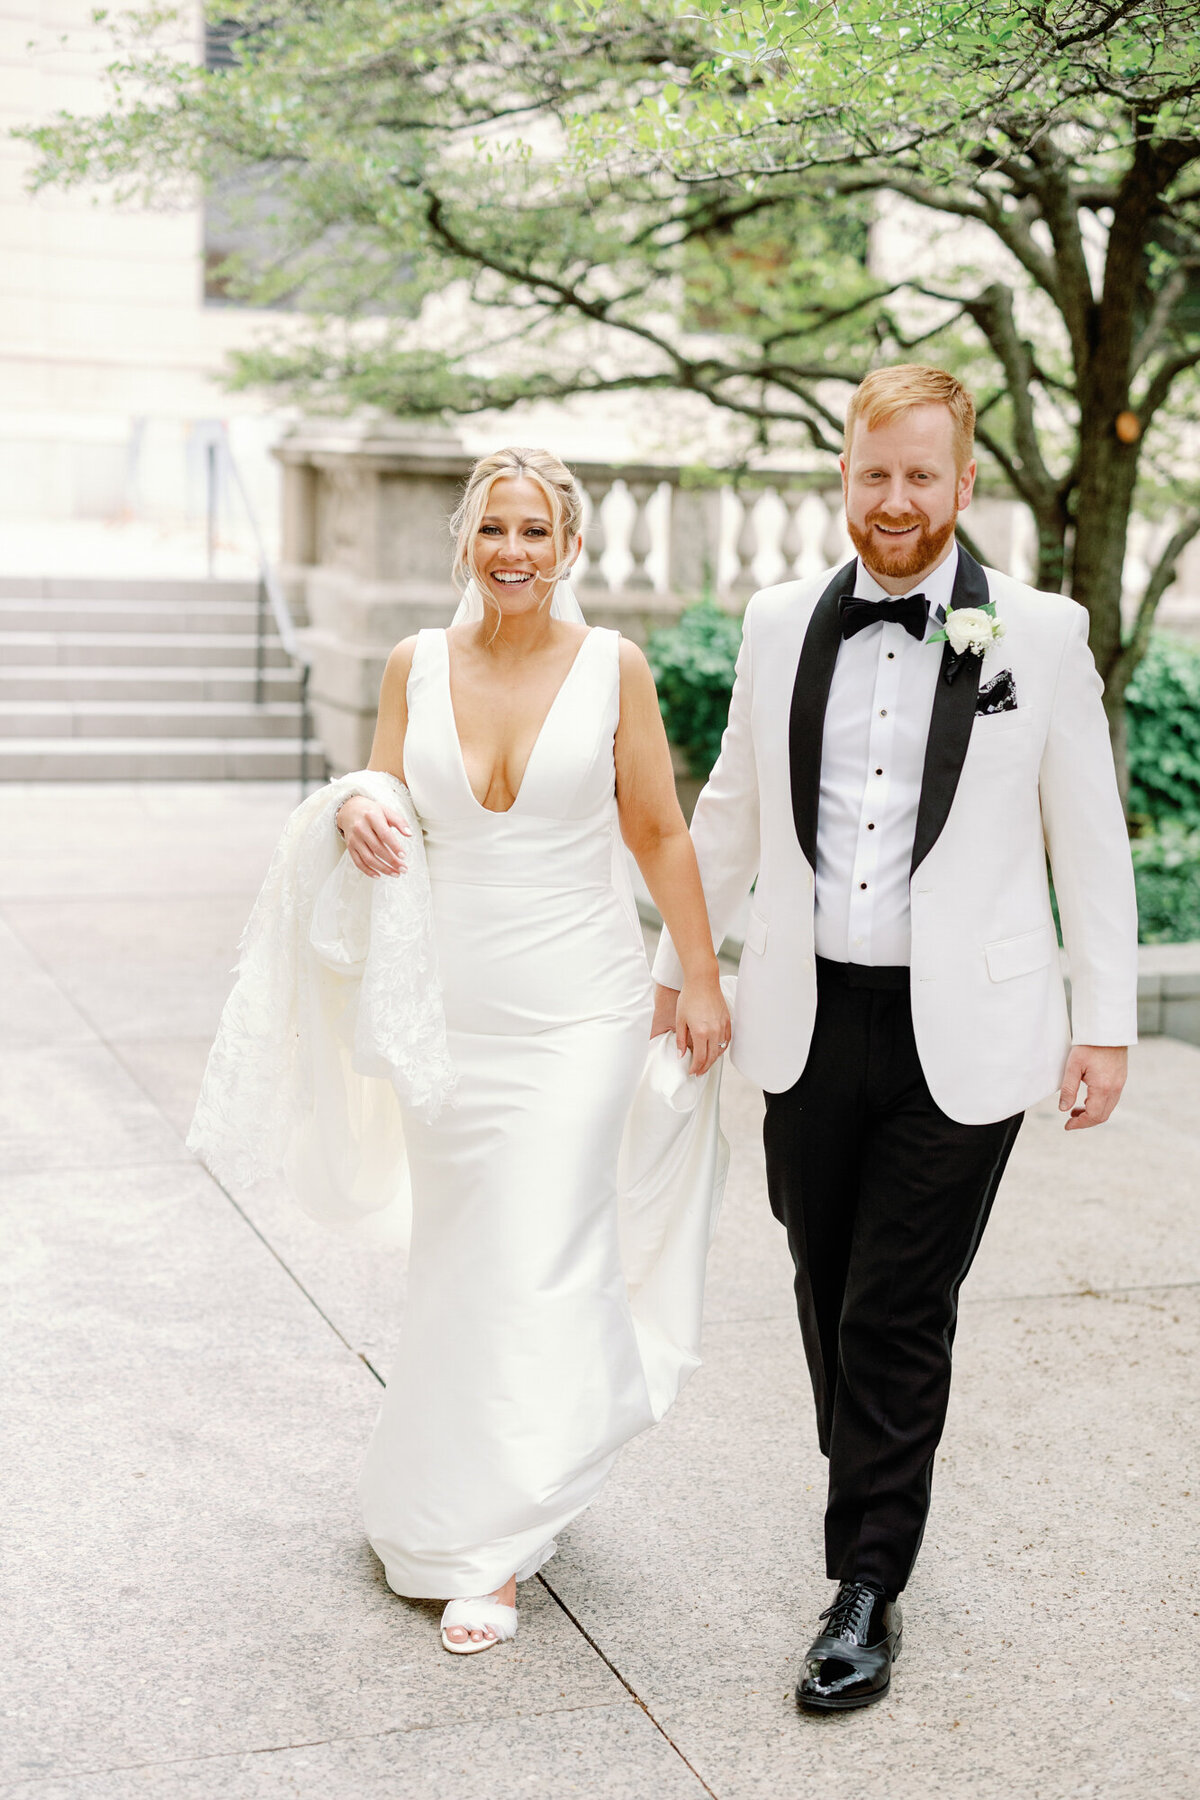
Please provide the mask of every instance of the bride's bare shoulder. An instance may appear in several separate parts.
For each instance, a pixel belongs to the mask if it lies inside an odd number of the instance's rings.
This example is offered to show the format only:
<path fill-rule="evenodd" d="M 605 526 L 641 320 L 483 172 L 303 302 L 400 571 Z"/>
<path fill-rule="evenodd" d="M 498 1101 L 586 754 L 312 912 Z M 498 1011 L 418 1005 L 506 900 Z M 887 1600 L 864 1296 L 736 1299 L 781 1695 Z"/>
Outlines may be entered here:
<path fill-rule="evenodd" d="M 619 668 L 623 684 L 630 683 L 643 687 L 648 683 L 653 688 L 653 678 L 645 655 L 642 649 L 630 639 L 622 636 L 619 645 Z"/>
<path fill-rule="evenodd" d="M 416 633 L 398 642 L 389 654 L 387 662 L 387 673 L 392 676 L 402 675 L 405 680 L 410 672 L 418 639 Z"/>

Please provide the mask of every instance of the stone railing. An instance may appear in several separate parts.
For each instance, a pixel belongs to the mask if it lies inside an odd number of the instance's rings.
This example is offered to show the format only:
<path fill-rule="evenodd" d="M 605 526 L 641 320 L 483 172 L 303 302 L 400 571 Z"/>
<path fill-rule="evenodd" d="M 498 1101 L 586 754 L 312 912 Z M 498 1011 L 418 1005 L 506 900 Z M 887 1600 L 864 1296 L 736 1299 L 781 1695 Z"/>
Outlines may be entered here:
<path fill-rule="evenodd" d="M 369 750 L 380 680 L 387 653 L 399 639 L 423 626 L 446 624 L 457 599 L 450 579 L 451 543 L 448 522 L 473 460 L 456 437 L 394 423 L 323 423 L 300 426 L 275 451 L 284 469 L 283 574 L 295 610 L 306 619 L 305 642 L 312 661 L 312 701 L 316 726 L 334 769 L 361 765 Z M 587 497 L 584 552 L 573 579 L 591 621 L 616 626 L 638 642 L 707 590 L 737 610 L 754 587 L 796 571 L 818 571 L 848 553 L 838 496 L 826 478 L 774 476 L 746 487 L 740 499 L 732 489 L 692 482 L 678 466 L 596 464 L 572 461 Z"/>
<path fill-rule="evenodd" d="M 473 459 L 456 435 L 396 421 L 311 421 L 295 428 L 275 450 L 283 469 L 282 572 L 296 617 L 304 619 L 315 725 L 334 771 L 363 765 L 369 752 L 382 669 L 392 645 L 421 626 L 446 624 L 457 600 L 450 578 L 451 544 L 448 522 Z M 588 500 L 583 554 L 573 579 L 590 620 L 615 627 L 639 642 L 706 591 L 736 611 L 757 585 L 823 571 L 851 554 L 835 475 L 772 469 L 719 485 L 681 467 L 571 461 Z M 994 565 L 1027 579 L 1032 575 L 1032 526 L 1026 511 L 1005 498 L 978 495 L 968 520 L 973 538 Z M 1163 621 L 1195 630 L 1196 605 L 1172 596 L 1164 603 Z M 1180 586 L 1200 592 L 1200 567 Z"/>

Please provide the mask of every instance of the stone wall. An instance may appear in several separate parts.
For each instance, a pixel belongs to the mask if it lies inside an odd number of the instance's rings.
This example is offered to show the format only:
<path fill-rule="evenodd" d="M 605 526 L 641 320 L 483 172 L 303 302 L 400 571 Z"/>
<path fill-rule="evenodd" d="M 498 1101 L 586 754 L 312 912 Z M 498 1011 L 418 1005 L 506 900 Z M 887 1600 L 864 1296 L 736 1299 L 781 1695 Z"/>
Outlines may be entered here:
<path fill-rule="evenodd" d="M 316 728 L 334 771 L 363 765 L 369 752 L 381 675 L 388 654 L 397 641 L 424 626 L 448 624 L 458 599 L 450 579 L 452 547 L 448 523 L 474 459 L 455 433 L 389 419 L 307 421 L 292 429 L 274 449 L 283 471 L 282 575 L 312 663 L 311 691 Z M 640 641 L 706 591 L 737 611 L 755 586 L 825 570 L 852 555 L 835 472 L 774 468 L 723 482 L 677 466 L 572 461 L 588 499 L 583 552 L 574 581 L 588 617 Z M 1033 542 L 1029 514 L 1005 495 L 980 490 L 965 522 L 987 561 L 1025 580 L 1032 579 Z M 1160 608 L 1161 627 L 1200 632 L 1200 606 L 1187 569 Z M 1130 549 L 1131 606 L 1153 548 L 1140 521 Z"/>

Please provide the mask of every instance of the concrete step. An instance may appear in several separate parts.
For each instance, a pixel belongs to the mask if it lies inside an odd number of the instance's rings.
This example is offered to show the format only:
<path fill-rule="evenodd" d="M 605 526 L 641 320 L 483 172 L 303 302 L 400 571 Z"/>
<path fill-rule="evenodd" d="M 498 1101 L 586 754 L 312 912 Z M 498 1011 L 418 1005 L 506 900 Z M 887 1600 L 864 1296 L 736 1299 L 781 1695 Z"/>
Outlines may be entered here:
<path fill-rule="evenodd" d="M 0 780 L 17 781 L 288 779 L 299 778 L 301 745 L 298 739 L 106 738 L 53 739 L 33 738 L 0 740 Z M 308 774 L 320 780 L 323 766 L 319 746 L 308 745 Z"/>
<path fill-rule="evenodd" d="M 53 664 L 180 667 L 221 666 L 254 667 L 255 641 L 249 634 L 208 634 L 177 632 L 143 633 L 9 630 L 0 632 L 0 667 L 15 664 Z M 265 666 L 275 668 L 290 667 L 290 661 L 277 641 L 266 645 Z"/>
<path fill-rule="evenodd" d="M 78 599 L 183 603 L 199 604 L 207 601 L 228 602 L 254 602 L 258 585 L 255 580 L 242 578 L 154 577 L 104 577 L 0 575 L 0 599 L 59 600 Z"/>
<path fill-rule="evenodd" d="M 161 699 L 144 701 L 59 700 L 0 702 L 0 740 L 50 738 L 74 739 L 130 738 L 281 739 L 298 737 L 301 728 L 300 709 L 296 703 L 267 703 L 257 707 L 253 702 L 167 701 Z"/>
<path fill-rule="evenodd" d="M 193 602 L 71 598 L 43 600 L 0 599 L 0 631 L 84 632 L 183 633 L 255 634 L 258 621 L 258 607 L 250 601 Z M 275 636 L 274 620 L 268 608 L 264 618 L 265 635 Z"/>
<path fill-rule="evenodd" d="M 126 667 L 85 664 L 19 664 L 4 666 L 0 661 L 0 700 L 5 702 L 160 700 L 166 703 L 204 701 L 245 702 L 254 700 L 255 672 L 251 667 L 158 667 L 151 665 Z M 265 699 L 276 702 L 299 700 L 299 678 L 291 668 L 267 668 L 264 672 Z"/>

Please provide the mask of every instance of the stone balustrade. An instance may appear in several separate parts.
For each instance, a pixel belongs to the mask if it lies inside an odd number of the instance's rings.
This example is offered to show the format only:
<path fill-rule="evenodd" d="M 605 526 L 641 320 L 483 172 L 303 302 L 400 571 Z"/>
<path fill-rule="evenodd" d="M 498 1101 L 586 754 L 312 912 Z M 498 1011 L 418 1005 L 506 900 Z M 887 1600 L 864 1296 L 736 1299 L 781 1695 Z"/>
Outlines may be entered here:
<path fill-rule="evenodd" d="M 449 575 L 452 547 L 448 523 L 474 459 L 454 433 L 392 420 L 322 421 L 299 424 L 275 449 L 283 470 L 283 576 L 312 660 L 311 696 L 316 728 L 334 771 L 363 765 L 369 752 L 382 668 L 393 644 L 423 626 L 446 624 L 457 600 Z M 781 579 L 818 573 L 851 555 L 838 482 L 830 472 L 769 470 L 722 484 L 678 466 L 573 462 L 587 498 L 584 549 L 573 580 L 589 618 L 639 641 L 705 592 L 737 611 L 754 588 Z M 991 563 L 1027 580 L 1033 575 L 1033 532 L 1028 513 L 1005 497 L 980 494 L 970 512 L 970 532 Z M 1172 595 L 1164 605 L 1164 622 L 1194 629 L 1200 614 L 1196 601 Z M 1200 559 L 1180 586 L 1200 595 Z M 1138 538 L 1132 555 L 1150 553 Z"/>

